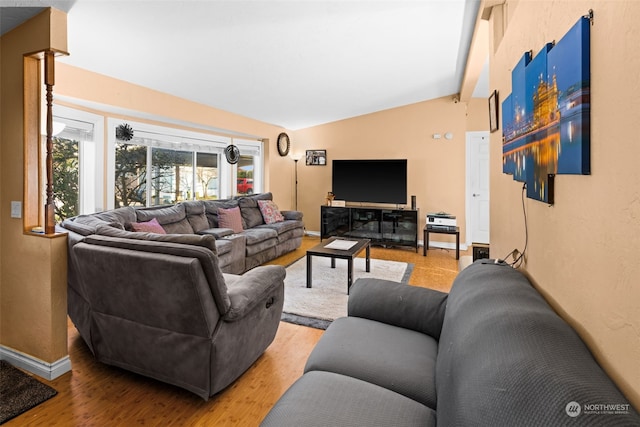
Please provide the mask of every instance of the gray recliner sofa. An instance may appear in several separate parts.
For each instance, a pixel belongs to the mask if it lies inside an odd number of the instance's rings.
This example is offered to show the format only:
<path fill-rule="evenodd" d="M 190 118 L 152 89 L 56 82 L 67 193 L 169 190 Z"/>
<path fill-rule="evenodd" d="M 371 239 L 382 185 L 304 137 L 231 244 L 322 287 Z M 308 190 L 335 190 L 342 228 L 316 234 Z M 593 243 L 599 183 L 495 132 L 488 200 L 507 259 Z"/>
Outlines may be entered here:
<path fill-rule="evenodd" d="M 463 270 L 456 279 L 449 294 L 378 279 L 360 279 L 352 286 L 348 304 L 348 317 L 336 319 L 328 328 L 309 357 L 302 376 L 283 395 L 262 422 L 263 427 L 312 426 L 492 426 L 640 426 L 640 416 L 599 365 L 575 331 L 555 313 L 524 275 L 503 263 L 481 260 Z"/>
<path fill-rule="evenodd" d="M 83 339 L 98 360 L 187 389 L 206 399 L 226 387 L 248 369 L 274 339 L 282 315 L 285 269 L 277 266 L 259 266 L 263 263 L 300 246 L 304 228 L 301 212 L 283 211 L 284 221 L 273 224 L 264 224 L 256 200 L 272 200 L 271 192 L 236 199 L 208 201 L 189 201 L 170 206 L 143 208 L 126 207 L 67 219 L 57 229 L 68 234 L 68 314 Z M 241 207 L 244 230 L 240 233 L 218 226 L 217 215 L 219 207 Z M 130 231 L 132 223 L 146 222 L 155 218 L 167 234 Z"/>
<path fill-rule="evenodd" d="M 285 269 L 279 266 L 262 266 L 240 275 L 223 274 L 219 268 L 214 238 L 210 236 L 184 236 L 182 243 L 91 235 L 71 247 L 69 256 L 70 270 L 68 293 L 68 313 L 83 339 L 99 361 L 125 369 L 181 387 L 207 399 L 230 384 L 251 366 L 274 339 L 279 324 L 283 306 Z"/>

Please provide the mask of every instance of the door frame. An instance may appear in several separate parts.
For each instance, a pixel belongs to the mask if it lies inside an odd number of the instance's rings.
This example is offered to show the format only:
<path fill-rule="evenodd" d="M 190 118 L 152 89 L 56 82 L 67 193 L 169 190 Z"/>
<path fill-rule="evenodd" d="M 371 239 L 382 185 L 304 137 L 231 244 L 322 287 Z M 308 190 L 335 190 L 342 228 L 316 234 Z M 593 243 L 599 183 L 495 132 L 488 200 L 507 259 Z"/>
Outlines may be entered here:
<path fill-rule="evenodd" d="M 486 137 L 489 144 L 490 144 L 490 131 L 470 131 L 466 133 L 465 160 L 465 214 L 466 218 L 465 225 L 466 229 L 465 236 L 467 247 L 471 247 L 472 243 L 471 232 L 471 207 L 473 196 L 472 197 L 471 180 L 471 175 L 470 173 L 472 161 L 472 154 L 474 151 L 470 149 L 471 143 L 473 137 Z M 487 168 L 488 172 L 491 169 Z"/>

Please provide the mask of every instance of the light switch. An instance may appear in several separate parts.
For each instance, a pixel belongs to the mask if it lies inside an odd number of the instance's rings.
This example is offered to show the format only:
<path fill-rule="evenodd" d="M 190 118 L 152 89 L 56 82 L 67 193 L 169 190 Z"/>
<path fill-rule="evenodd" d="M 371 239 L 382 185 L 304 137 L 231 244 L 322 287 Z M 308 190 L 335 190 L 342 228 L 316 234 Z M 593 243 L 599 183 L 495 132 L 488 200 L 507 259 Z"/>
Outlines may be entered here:
<path fill-rule="evenodd" d="M 22 210 L 22 203 L 19 201 L 11 201 L 11 218 L 21 218 Z"/>

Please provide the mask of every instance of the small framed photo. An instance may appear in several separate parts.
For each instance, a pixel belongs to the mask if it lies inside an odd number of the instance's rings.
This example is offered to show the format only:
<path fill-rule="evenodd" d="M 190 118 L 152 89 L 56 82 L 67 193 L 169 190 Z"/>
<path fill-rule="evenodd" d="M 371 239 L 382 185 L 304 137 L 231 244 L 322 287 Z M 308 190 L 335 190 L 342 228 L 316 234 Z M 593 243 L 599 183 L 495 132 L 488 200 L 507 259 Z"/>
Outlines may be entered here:
<path fill-rule="evenodd" d="M 495 89 L 488 99 L 489 105 L 490 130 L 490 132 L 494 132 L 498 130 L 499 126 L 498 122 L 499 122 L 498 96 L 498 94 Z"/>
<path fill-rule="evenodd" d="M 319 165 L 323 166 L 327 164 L 326 154 L 326 150 L 306 150 L 306 165 Z"/>

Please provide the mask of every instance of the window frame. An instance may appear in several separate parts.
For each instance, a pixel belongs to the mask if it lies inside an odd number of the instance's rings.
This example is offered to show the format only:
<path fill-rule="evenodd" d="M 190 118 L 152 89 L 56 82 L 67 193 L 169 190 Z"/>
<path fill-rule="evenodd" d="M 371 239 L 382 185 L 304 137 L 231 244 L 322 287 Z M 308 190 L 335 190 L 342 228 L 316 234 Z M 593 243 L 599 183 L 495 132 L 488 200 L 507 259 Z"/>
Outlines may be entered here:
<path fill-rule="evenodd" d="M 116 127 L 125 122 L 133 128 L 135 133 L 147 135 L 149 139 L 158 137 L 157 144 L 146 140 L 147 144 L 136 144 L 154 148 L 174 149 L 180 151 L 190 151 L 194 154 L 193 182 L 195 182 L 196 166 L 195 153 L 213 153 L 218 154 L 219 179 L 218 190 L 218 197 L 225 199 L 236 195 L 237 171 L 237 165 L 230 165 L 225 159 L 224 148 L 231 144 L 237 145 L 241 155 L 250 155 L 254 157 L 254 188 L 256 192 L 262 192 L 264 183 L 263 173 L 264 169 L 264 149 L 262 140 L 238 139 L 225 136 L 140 122 L 123 118 L 107 117 L 106 176 L 105 180 L 106 188 L 106 209 L 113 209 L 115 205 L 115 165 Z M 147 150 L 147 170 L 151 171 L 151 150 Z M 147 190 L 146 204 L 151 207 L 151 193 Z M 191 191 L 191 200 L 195 199 L 195 191 Z"/>

